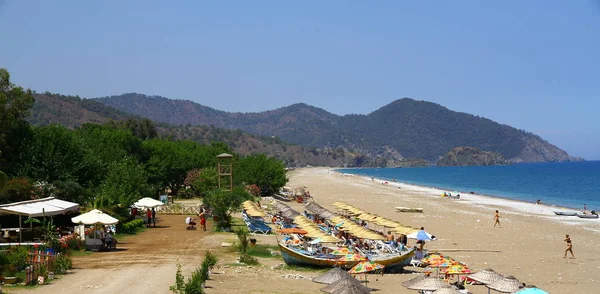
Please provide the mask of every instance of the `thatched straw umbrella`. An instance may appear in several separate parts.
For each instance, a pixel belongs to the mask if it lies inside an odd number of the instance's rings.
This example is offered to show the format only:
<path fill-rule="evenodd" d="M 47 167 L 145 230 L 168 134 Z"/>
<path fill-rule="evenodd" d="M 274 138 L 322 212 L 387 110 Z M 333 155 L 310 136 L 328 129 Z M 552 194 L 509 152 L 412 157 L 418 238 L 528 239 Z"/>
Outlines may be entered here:
<path fill-rule="evenodd" d="M 435 294 L 461 294 L 455 286 L 449 285 L 432 292 Z"/>
<path fill-rule="evenodd" d="M 343 278 L 354 278 L 344 270 L 340 268 L 336 267 L 328 271 L 324 274 L 320 276 L 313 278 L 312 281 L 317 283 L 328 284 L 332 284 Z"/>
<path fill-rule="evenodd" d="M 500 274 L 496 273 L 493 269 L 489 268 L 486 268 L 486 269 L 479 271 L 468 276 L 466 277 L 468 278 L 484 284 L 490 284 L 494 282 L 503 278 L 504 277 Z"/>
<path fill-rule="evenodd" d="M 501 279 L 494 282 L 485 286 L 489 288 L 490 289 L 495 290 L 499 292 L 506 293 L 512 293 L 518 291 L 522 288 L 523 288 L 523 284 L 516 279 L 515 277 L 511 276 L 506 276 Z"/>
<path fill-rule="evenodd" d="M 437 278 L 433 277 L 427 277 L 422 279 L 421 279 L 407 286 L 406 287 L 406 288 L 414 290 L 430 291 L 434 291 L 444 287 L 448 285 L 448 284 Z"/>
<path fill-rule="evenodd" d="M 364 286 L 356 279 L 350 276 L 349 278 L 343 278 L 334 283 L 327 286 L 320 290 L 327 293 L 337 293 L 358 294 L 369 293 L 370 289 Z"/>
<path fill-rule="evenodd" d="M 408 286 L 413 284 L 427 277 L 426 275 L 419 275 L 413 278 L 408 280 L 401 283 L 403 286 L 408 287 Z"/>

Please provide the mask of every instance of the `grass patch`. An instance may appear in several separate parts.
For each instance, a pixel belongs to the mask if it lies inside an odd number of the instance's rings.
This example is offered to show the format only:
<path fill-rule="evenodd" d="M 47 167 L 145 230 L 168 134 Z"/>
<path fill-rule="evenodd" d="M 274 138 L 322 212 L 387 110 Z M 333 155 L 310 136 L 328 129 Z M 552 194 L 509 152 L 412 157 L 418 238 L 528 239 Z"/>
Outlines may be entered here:
<path fill-rule="evenodd" d="M 275 255 L 271 254 L 272 251 L 279 252 L 279 247 L 275 245 L 257 245 L 253 246 L 250 246 L 247 251 L 247 254 L 251 256 L 257 257 L 268 258 L 279 258 L 282 257 L 278 254 Z"/>
<path fill-rule="evenodd" d="M 226 265 L 232 267 L 244 267 L 248 266 L 247 264 L 239 263 L 228 263 L 224 265 Z"/>

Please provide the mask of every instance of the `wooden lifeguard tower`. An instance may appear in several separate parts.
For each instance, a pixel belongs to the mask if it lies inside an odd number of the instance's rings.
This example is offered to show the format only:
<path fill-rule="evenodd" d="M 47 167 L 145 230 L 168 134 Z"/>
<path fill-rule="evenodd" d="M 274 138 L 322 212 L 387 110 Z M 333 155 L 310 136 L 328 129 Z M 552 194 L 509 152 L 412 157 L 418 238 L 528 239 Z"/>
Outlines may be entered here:
<path fill-rule="evenodd" d="M 233 180 L 232 176 L 233 174 L 232 163 L 233 155 L 225 153 L 223 153 L 217 156 L 218 166 L 217 168 L 218 172 L 218 183 L 219 189 L 222 189 L 226 191 L 232 191 L 233 185 Z"/>

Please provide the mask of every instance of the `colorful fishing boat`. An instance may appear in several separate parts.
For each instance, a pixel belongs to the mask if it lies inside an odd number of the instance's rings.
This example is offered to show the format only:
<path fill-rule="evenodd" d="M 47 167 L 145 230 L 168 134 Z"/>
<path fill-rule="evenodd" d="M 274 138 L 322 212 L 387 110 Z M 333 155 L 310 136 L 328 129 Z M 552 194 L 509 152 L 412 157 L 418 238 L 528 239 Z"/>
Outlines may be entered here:
<path fill-rule="evenodd" d="M 307 251 L 290 246 L 290 248 L 284 244 L 278 243 L 285 263 L 289 265 L 293 265 L 319 267 L 325 267 L 325 268 L 338 266 L 346 269 L 350 269 L 361 261 L 361 259 L 346 259 L 342 256 L 328 255 L 314 255 Z M 377 263 L 385 266 L 387 270 L 392 269 L 399 269 L 409 264 L 414 254 L 414 250 L 410 249 L 401 253 L 382 254 L 372 255 L 369 259 Z"/>

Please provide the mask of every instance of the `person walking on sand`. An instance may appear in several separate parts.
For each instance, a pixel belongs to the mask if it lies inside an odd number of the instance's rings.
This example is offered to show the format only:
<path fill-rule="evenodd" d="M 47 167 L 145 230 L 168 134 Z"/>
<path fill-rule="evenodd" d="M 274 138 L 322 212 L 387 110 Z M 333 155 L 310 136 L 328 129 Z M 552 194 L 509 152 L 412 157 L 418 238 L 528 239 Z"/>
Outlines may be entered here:
<path fill-rule="evenodd" d="M 199 216 L 200 221 L 200 225 L 202 226 L 203 231 L 206 231 L 206 218 L 204 209 L 202 209 L 198 216 Z"/>
<path fill-rule="evenodd" d="M 145 226 L 149 227 L 151 226 L 152 218 L 152 211 L 148 208 L 146 213 L 147 215 L 147 225 Z"/>
<path fill-rule="evenodd" d="M 495 220 L 494 226 L 495 228 L 498 224 L 498 227 L 501 227 L 500 223 L 500 219 L 499 212 L 497 209 L 495 212 L 494 220 Z"/>
<path fill-rule="evenodd" d="M 572 242 L 568 234 L 567 234 L 565 239 L 564 240 L 567 244 L 567 249 L 565 251 L 564 257 L 562 258 L 566 258 L 567 257 L 567 253 L 570 252 L 572 256 L 572 258 L 575 258 L 572 249 Z"/>

